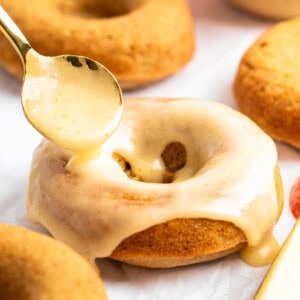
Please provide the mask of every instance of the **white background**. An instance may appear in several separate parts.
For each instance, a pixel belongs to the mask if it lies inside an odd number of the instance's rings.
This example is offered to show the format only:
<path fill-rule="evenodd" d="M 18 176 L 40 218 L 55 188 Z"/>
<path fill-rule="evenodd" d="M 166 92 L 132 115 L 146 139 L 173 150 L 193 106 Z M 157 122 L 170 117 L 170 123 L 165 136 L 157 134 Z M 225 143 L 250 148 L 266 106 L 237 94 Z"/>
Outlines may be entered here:
<path fill-rule="evenodd" d="M 231 89 L 234 76 L 240 59 L 243 53 L 256 37 L 273 23 L 246 15 L 236 10 L 221 0 L 189 0 L 194 15 L 197 43 L 197 49 L 193 60 L 182 70 L 176 75 L 153 85 L 131 92 L 124 93 L 125 97 L 148 96 L 171 97 L 191 97 L 223 102 L 236 109 Z M 236 254 L 218 261 L 167 270 L 147 270 L 107 260 L 100 260 L 101 275 L 106 285 L 110 299 L 152 299 L 252 299 L 268 267 L 253 268 L 243 263 Z M 20 100 L 21 83 L 0 69 L 0 221 L 25 226 L 40 231 L 45 231 L 39 226 L 30 224 L 26 217 L 25 202 L 28 177 L 30 167 L 32 152 L 41 139 L 40 135 L 29 125 L 23 115 Z M 275 229 L 275 234 L 279 242 L 283 242 L 294 222 L 288 207 L 288 195 L 291 186 L 300 174 L 300 152 L 289 146 L 277 143 L 285 193 L 285 204 L 283 213 Z"/>

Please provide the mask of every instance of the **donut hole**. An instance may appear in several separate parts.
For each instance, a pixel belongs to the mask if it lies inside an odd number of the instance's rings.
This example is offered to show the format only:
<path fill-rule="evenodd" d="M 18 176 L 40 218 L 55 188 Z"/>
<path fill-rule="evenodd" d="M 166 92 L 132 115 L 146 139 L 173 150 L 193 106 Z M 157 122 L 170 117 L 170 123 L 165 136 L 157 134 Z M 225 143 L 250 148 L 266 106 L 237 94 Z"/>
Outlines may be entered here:
<path fill-rule="evenodd" d="M 163 183 L 171 183 L 174 179 L 174 177 L 177 171 L 183 168 L 186 164 L 187 158 L 187 154 L 185 146 L 182 143 L 178 142 L 172 142 L 168 144 L 167 144 L 161 154 L 161 157 L 164 163 L 165 167 L 165 171 L 163 177 Z"/>
<path fill-rule="evenodd" d="M 162 181 L 159 183 L 172 183 L 175 177 L 176 172 L 183 168 L 186 164 L 187 158 L 187 152 L 185 147 L 182 143 L 178 142 L 169 142 L 165 147 L 161 153 L 160 158 L 163 162 L 164 166 L 164 170 L 162 170 Z M 117 152 L 113 152 L 112 156 L 117 162 L 125 174 L 131 179 L 139 181 L 144 181 L 142 176 L 135 174 L 133 170 L 130 162 L 123 156 Z"/>
<path fill-rule="evenodd" d="M 115 17 L 128 14 L 135 9 L 140 6 L 140 4 L 144 1 L 140 0 L 127 0 L 129 1 L 117 0 L 113 1 L 109 0 L 79 0 L 75 1 L 73 0 L 69 0 L 63 2 L 59 7 L 62 13 L 66 13 L 70 14 L 77 15 L 84 18 L 108 18 Z"/>

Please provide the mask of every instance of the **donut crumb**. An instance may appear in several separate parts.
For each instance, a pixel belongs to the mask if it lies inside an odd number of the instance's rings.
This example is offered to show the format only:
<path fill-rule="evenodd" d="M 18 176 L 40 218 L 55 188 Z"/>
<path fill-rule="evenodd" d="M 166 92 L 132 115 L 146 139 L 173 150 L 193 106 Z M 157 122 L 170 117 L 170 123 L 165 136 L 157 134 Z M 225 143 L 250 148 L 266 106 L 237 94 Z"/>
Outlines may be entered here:
<path fill-rule="evenodd" d="M 131 165 L 123 156 L 116 152 L 113 152 L 112 154 L 112 158 L 116 161 L 127 176 L 131 179 L 139 181 L 143 181 L 141 177 L 133 173 L 131 166 Z"/>

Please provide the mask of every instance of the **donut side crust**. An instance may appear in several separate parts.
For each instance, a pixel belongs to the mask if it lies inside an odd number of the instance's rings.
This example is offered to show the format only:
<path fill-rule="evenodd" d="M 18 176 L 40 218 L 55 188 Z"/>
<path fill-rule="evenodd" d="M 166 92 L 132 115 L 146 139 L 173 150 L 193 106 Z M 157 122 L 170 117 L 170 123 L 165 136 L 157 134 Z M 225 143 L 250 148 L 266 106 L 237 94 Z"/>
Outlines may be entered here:
<path fill-rule="evenodd" d="M 247 245 L 247 241 L 242 231 L 232 224 L 227 222 L 204 219 L 175 219 L 162 224 L 156 225 L 132 236 L 124 240 L 112 253 L 111 258 L 117 260 L 134 265 L 150 268 L 168 268 L 213 260 L 233 253 L 241 249 Z"/>
<path fill-rule="evenodd" d="M 174 219 L 162 224 L 159 224 L 131 236 L 122 241 L 120 245 L 115 249 L 110 257 L 115 260 L 121 261 L 130 264 L 150 268 L 169 268 L 214 260 L 234 253 L 246 247 L 247 241 L 243 231 L 230 222 L 198 218 L 199 219 Z M 274 178 L 276 185 L 276 189 L 278 208 L 278 219 L 280 215 L 283 207 L 283 195 L 282 182 L 278 164 L 274 170 Z"/>
<path fill-rule="evenodd" d="M 240 63 L 234 82 L 233 89 L 236 101 L 240 110 L 252 119 L 264 130 L 274 138 L 300 148 L 300 80 L 299 76 L 300 72 L 300 60 L 298 60 L 300 44 L 300 18 L 292 20 L 280 23 L 269 30 L 260 37 L 245 53 Z"/>

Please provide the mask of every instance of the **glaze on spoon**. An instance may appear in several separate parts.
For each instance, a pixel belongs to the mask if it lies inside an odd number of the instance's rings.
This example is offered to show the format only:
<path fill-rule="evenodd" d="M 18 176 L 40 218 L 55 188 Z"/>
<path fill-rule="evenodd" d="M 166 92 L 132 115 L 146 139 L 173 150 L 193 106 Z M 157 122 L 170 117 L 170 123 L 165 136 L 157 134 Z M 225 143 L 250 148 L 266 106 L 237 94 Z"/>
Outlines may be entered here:
<path fill-rule="evenodd" d="M 102 65 L 97 62 L 83 56 L 65 55 L 52 57 L 42 56 L 35 51 L 17 26 L 0 5 L 0 28 L 15 48 L 20 56 L 24 66 L 24 77 L 22 93 L 22 104 L 25 115 L 30 123 L 43 135 L 61 146 L 78 154 L 83 153 L 93 153 L 114 131 L 118 125 L 123 111 L 121 90 L 114 76 Z"/>

